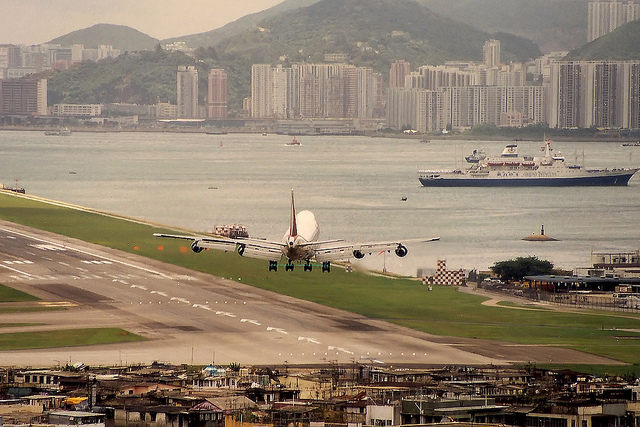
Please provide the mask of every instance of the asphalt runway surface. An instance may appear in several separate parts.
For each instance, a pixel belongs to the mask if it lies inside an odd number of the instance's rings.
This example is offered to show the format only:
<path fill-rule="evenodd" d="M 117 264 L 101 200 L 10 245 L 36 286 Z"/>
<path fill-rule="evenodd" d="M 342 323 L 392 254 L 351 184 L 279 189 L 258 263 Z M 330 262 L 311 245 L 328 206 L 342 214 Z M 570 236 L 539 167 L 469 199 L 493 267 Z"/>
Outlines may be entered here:
<path fill-rule="evenodd" d="M 416 366 L 439 365 L 481 365 L 536 362 L 611 364 L 618 363 L 602 357 L 555 347 L 529 346 L 481 340 L 433 336 L 374 319 L 262 290 L 232 280 L 220 278 L 47 232 L 0 220 L 0 283 L 39 297 L 44 301 L 30 304 L 63 306 L 65 310 L 13 313 L 0 313 L 0 325 L 12 323 L 39 323 L 37 325 L 0 328 L 0 333 L 98 327 L 119 327 L 149 339 L 145 342 L 0 352 L 0 366 L 50 366 L 81 362 L 88 365 L 118 365 L 154 362 L 199 364 L 286 365 L 336 363 L 369 363 L 382 366 L 397 365 Z M 0 307 L 10 306 L 14 303 L 0 303 Z"/>

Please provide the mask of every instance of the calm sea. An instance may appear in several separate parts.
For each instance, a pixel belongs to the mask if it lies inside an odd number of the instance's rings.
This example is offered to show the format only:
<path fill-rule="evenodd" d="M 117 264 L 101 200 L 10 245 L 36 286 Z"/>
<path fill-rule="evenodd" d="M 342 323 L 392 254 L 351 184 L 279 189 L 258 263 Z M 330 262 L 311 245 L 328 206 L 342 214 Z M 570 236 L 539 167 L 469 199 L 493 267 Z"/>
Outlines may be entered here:
<path fill-rule="evenodd" d="M 302 146 L 288 146 L 291 136 L 239 134 L 219 135 L 162 133 L 78 133 L 68 136 L 46 136 L 41 132 L 1 131 L 0 136 L 0 183 L 22 186 L 30 194 L 198 231 L 207 231 L 220 224 L 240 223 L 246 226 L 252 236 L 280 240 L 288 226 L 290 190 L 294 188 L 297 208 L 314 211 L 321 228 L 321 239 L 343 238 L 353 241 L 382 241 L 406 238 L 441 236 L 441 242 L 409 245 L 409 255 L 402 260 L 392 255 L 374 255 L 357 262 L 366 267 L 415 275 L 418 268 L 434 269 L 437 259 L 446 259 L 449 268 L 486 269 L 496 261 L 532 255 L 552 261 L 556 266 L 570 269 L 589 265 L 591 251 L 628 251 L 640 248 L 640 176 L 633 177 L 628 187 L 534 188 L 425 188 L 416 180 L 419 168 L 447 168 L 464 166 L 463 156 L 480 147 L 490 154 L 499 154 L 506 142 L 439 140 L 423 143 L 418 140 L 362 137 L 299 137 Z M 589 166 L 624 167 L 640 164 L 640 147 L 622 147 L 620 143 L 564 142 L 553 144 L 568 160 Z M 538 232 L 544 223 L 546 233 L 560 242 L 522 242 L 523 237 Z M 521 154 L 538 154 L 542 142 L 518 142 Z"/>

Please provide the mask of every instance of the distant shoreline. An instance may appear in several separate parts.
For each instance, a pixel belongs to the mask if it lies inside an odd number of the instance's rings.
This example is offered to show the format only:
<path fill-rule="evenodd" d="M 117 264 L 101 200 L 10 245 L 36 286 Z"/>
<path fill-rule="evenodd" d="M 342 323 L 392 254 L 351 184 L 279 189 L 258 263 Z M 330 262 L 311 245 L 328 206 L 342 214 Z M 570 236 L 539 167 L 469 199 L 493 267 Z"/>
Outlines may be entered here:
<path fill-rule="evenodd" d="M 418 134 L 408 135 L 400 133 L 373 131 L 361 135 L 323 134 L 303 134 L 294 136 L 306 137 L 327 136 L 338 137 L 365 136 L 379 138 L 412 139 L 417 142 L 428 143 L 432 140 L 444 141 L 448 140 L 479 141 L 539 141 L 543 138 L 525 137 L 508 137 L 496 135 L 444 134 Z M 68 127 L 72 132 L 83 133 L 175 133 L 206 134 L 212 136 L 217 136 L 227 134 L 248 134 L 252 135 L 265 133 L 263 131 L 233 128 L 225 129 L 223 133 L 217 134 L 208 129 L 183 127 L 163 128 L 157 128 L 145 126 L 134 128 L 110 128 L 106 127 L 92 128 L 79 126 L 75 127 Z M 548 138 L 555 141 L 602 142 L 636 142 L 639 138 L 627 137 L 608 137 L 562 136 L 552 136 Z M 1 125 L 0 131 L 18 131 L 41 132 L 57 130 L 60 127 L 48 126 L 13 126 Z M 295 134 L 279 134 L 269 131 L 270 135 L 292 136 Z"/>

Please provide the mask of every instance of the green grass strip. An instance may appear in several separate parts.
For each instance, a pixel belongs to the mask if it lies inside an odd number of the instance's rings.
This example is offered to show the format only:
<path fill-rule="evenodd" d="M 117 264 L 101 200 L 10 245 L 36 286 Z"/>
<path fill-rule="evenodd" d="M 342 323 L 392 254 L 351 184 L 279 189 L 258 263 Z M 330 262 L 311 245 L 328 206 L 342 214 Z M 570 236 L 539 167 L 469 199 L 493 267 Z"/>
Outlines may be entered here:
<path fill-rule="evenodd" d="M 26 326 L 39 326 L 43 324 L 39 323 L 0 323 L 0 328 L 23 327 Z"/>
<path fill-rule="evenodd" d="M 34 296 L 1 284 L 0 285 L 0 302 L 23 302 L 38 301 L 41 299 Z"/>
<path fill-rule="evenodd" d="M 87 328 L 85 329 L 69 329 L 49 331 L 23 332 L 0 334 L 0 350 L 6 351 L 11 350 L 40 349 L 44 348 L 69 347 L 143 341 L 147 339 L 119 328 Z"/>

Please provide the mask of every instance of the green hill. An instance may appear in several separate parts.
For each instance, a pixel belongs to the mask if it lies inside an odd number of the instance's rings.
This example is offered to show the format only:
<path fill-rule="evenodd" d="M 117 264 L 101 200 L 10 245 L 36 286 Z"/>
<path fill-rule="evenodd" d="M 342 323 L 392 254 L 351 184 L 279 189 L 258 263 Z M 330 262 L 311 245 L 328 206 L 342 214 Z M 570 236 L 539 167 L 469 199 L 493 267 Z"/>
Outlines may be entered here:
<path fill-rule="evenodd" d="M 87 61 L 65 71 L 49 72 L 48 77 L 48 104 L 52 105 L 56 103 L 107 103 L 120 102 L 146 104 L 153 104 L 158 101 L 176 103 L 176 74 L 178 65 L 195 65 L 195 60 L 180 52 L 167 52 L 161 50 L 122 54 L 116 58 L 105 59 L 97 62 Z"/>
<path fill-rule="evenodd" d="M 312 5 L 260 21 L 256 27 L 231 37 L 216 45 L 218 54 L 239 55 L 251 58 L 253 62 L 274 62 L 280 57 L 286 56 L 291 61 L 322 61 L 324 53 L 346 53 L 356 65 L 370 66 L 380 72 L 387 73 L 391 62 L 397 59 L 409 60 L 414 66 L 429 64 L 439 64 L 447 60 L 481 60 L 483 43 L 494 36 L 437 14 L 416 2 L 409 0 L 323 0 Z M 503 49 L 503 59 L 508 60 L 525 60 L 540 55 L 539 49 L 532 42 L 513 36 L 505 36 L 508 40 Z"/>
<path fill-rule="evenodd" d="M 509 33 L 533 40 L 547 51 L 568 50 L 582 45 L 586 39 L 587 0 L 417 0 L 420 4 L 441 15 L 469 25 L 487 33 Z M 284 12 L 296 10 L 316 3 L 320 0 L 286 0 L 272 8 L 241 18 L 220 28 L 207 32 L 163 40 L 163 44 L 179 40 L 194 48 L 214 45 L 229 37 L 231 37 L 256 26 L 260 21 L 274 17 Z"/>
<path fill-rule="evenodd" d="M 190 48 L 197 48 L 214 46 L 227 38 L 235 35 L 244 31 L 255 27 L 259 21 L 276 16 L 282 13 L 308 6 L 320 0 L 286 0 L 276 5 L 263 11 L 244 16 L 217 29 L 201 33 L 170 38 L 161 41 L 163 45 L 179 41 L 185 42 Z"/>
<path fill-rule="evenodd" d="M 78 30 L 54 39 L 47 43 L 69 46 L 76 44 L 83 44 L 85 48 L 96 48 L 100 45 L 110 45 L 125 52 L 129 51 L 152 50 L 160 41 L 129 27 L 120 25 L 102 24 L 97 24 L 88 28 Z"/>
<path fill-rule="evenodd" d="M 533 40 L 546 51 L 559 51 L 568 50 L 583 45 L 587 38 L 587 10 L 588 0 L 417 0 L 422 4 L 428 7 L 435 12 L 468 24 L 487 32 L 506 32 Z"/>
<path fill-rule="evenodd" d="M 640 59 L 640 45 L 638 42 L 640 39 L 640 19 L 624 25 L 618 28 L 612 32 L 570 52 L 565 58 L 567 60 L 636 60 Z"/>

